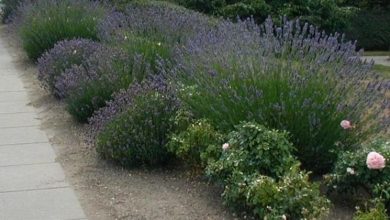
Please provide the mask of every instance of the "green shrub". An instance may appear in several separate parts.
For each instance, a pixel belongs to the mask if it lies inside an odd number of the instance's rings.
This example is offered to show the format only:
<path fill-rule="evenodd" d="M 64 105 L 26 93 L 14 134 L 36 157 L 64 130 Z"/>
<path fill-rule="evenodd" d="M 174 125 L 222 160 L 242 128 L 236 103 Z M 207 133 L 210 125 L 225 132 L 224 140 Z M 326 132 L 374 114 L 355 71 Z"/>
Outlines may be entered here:
<path fill-rule="evenodd" d="M 202 12 L 210 14 L 213 14 L 222 7 L 226 5 L 225 0 L 174 0 L 178 3 L 188 8 L 196 10 Z"/>
<path fill-rule="evenodd" d="M 141 80 L 150 73 L 148 66 L 145 62 L 143 57 L 139 56 L 130 58 L 126 54 L 119 50 L 107 48 L 102 48 L 89 58 L 88 62 L 83 68 L 75 67 L 65 72 L 59 82 L 65 82 L 61 84 L 76 84 L 69 88 L 68 89 L 66 98 L 67 108 L 68 112 L 80 122 L 87 122 L 88 118 L 92 116 L 95 111 L 106 105 L 106 102 L 112 99 L 112 94 L 122 89 L 127 89 L 132 82 Z M 75 83 L 67 83 L 72 81 L 78 81 Z"/>
<path fill-rule="evenodd" d="M 254 16 L 257 21 L 260 22 L 264 21 L 267 16 L 271 13 L 271 7 L 263 0 L 248 0 L 244 1 L 240 1 L 233 4 L 226 5 L 226 6 L 219 9 L 217 13 L 218 14 L 226 18 L 234 19 L 234 21 L 238 17 L 243 19 L 249 17 Z"/>
<path fill-rule="evenodd" d="M 352 42 L 340 42 L 341 35 L 325 35 L 313 26 L 306 25 L 302 26 L 299 21 L 285 21 L 281 27 L 277 27 L 270 18 L 260 27 L 251 20 L 234 23 L 226 21 L 213 30 L 198 35 L 185 46 L 178 49 L 175 69 L 170 71 L 172 81 L 177 84 L 180 98 L 190 109 L 195 117 L 208 119 L 213 126 L 224 132 L 228 132 L 241 121 L 254 121 L 271 128 L 288 131 L 291 135 L 291 140 L 297 149 L 295 153 L 305 169 L 313 171 L 318 175 L 330 172 L 337 158 L 338 153 L 359 144 L 369 136 L 379 130 L 379 126 L 388 127 L 388 115 L 381 113 L 386 106 L 386 86 L 380 86 L 383 82 L 375 73 L 370 71 L 371 65 L 354 58 L 359 56 Z M 341 120 L 350 120 L 354 126 L 344 130 L 340 125 Z"/>
<path fill-rule="evenodd" d="M 21 4 L 23 0 L 2 0 L 0 1 L 1 9 L 1 14 L 3 23 L 7 23 L 10 18 L 12 15 L 17 9 L 20 4 Z"/>
<path fill-rule="evenodd" d="M 344 31 L 346 32 L 346 36 L 351 39 L 357 40 L 358 46 L 363 48 L 367 50 L 390 50 L 390 9 L 384 9 L 382 10 L 362 10 L 359 12 L 352 18 L 349 21 L 348 27 Z"/>
<path fill-rule="evenodd" d="M 37 2 L 23 5 L 18 11 L 18 15 L 15 26 L 17 27 L 24 49 L 27 53 L 28 57 L 34 60 L 38 59 L 43 53 L 51 48 L 59 41 L 67 39 L 82 38 L 97 40 L 97 25 L 100 19 L 104 17 L 106 13 L 106 9 L 97 2 L 94 2 L 86 0 L 38 0 Z"/>
<path fill-rule="evenodd" d="M 328 200 L 320 196 L 319 186 L 315 184 L 311 184 L 307 173 L 299 172 L 299 162 L 292 157 L 293 146 L 288 140 L 286 132 L 280 132 L 276 130 L 269 130 L 262 126 L 252 122 L 244 122 L 237 126 L 235 131 L 231 132 L 228 136 L 228 141 L 223 147 L 223 151 L 219 159 L 215 161 L 209 161 L 206 171 L 208 175 L 214 180 L 220 183 L 224 188 L 223 197 L 225 204 L 234 209 L 240 211 L 248 210 L 253 212 L 254 215 L 260 219 L 314 219 L 326 214 L 329 204 Z"/>
<path fill-rule="evenodd" d="M 174 129 L 174 123 L 173 119 L 178 109 L 177 101 L 170 95 L 161 91 L 151 89 L 140 88 L 141 90 L 135 89 L 135 93 L 129 91 L 130 97 L 122 99 L 123 100 L 127 99 L 131 100 L 131 104 L 122 112 L 105 125 L 103 129 L 98 133 L 96 143 L 97 151 L 103 158 L 115 161 L 124 166 L 133 167 L 144 165 L 155 166 L 167 162 L 171 155 L 166 148 L 166 144 L 168 141 L 168 136 Z"/>
<path fill-rule="evenodd" d="M 92 116 L 95 111 L 106 105 L 106 101 L 110 100 L 114 92 L 122 88 L 126 88 L 132 81 L 132 80 L 120 82 L 121 81 L 111 82 L 105 82 L 105 80 L 111 80 L 107 78 L 103 77 L 98 80 L 96 80 L 79 84 L 79 86 L 72 91 L 70 91 L 68 97 L 65 99 L 67 107 L 66 108 L 69 113 L 79 122 L 84 123 Z"/>
<path fill-rule="evenodd" d="M 293 148 L 292 144 L 288 141 L 288 133 L 275 130 L 270 130 L 259 124 L 251 122 L 244 122 L 237 126 L 235 131 L 231 132 L 228 136 L 228 149 L 225 150 L 219 160 L 209 164 L 207 168 L 207 173 L 212 177 L 218 181 L 223 181 L 237 171 L 242 172 L 246 176 L 260 174 L 270 176 L 273 178 L 278 178 L 284 175 L 296 161 L 292 155 Z"/>
<path fill-rule="evenodd" d="M 281 15 L 284 15 L 291 19 L 300 18 L 303 20 L 320 27 L 322 29 L 333 32 L 336 31 L 344 30 L 350 18 L 355 14 L 357 7 L 354 5 L 349 3 L 333 1 L 315 0 L 287 1 L 283 0 L 279 1 L 257 0 L 176 0 L 177 3 L 189 8 L 209 14 L 221 16 L 235 20 L 238 17 L 242 19 L 253 17 L 258 23 L 262 23 L 270 14 L 273 17 L 277 18 Z"/>
<path fill-rule="evenodd" d="M 126 39 L 124 42 L 116 42 L 114 47 L 118 47 L 127 52 L 130 56 L 136 54 L 142 54 L 146 62 L 152 67 L 155 72 L 157 72 L 158 61 L 160 58 L 164 59 L 168 59 L 171 57 L 171 53 L 172 45 L 162 42 L 157 39 L 152 39 L 154 35 L 152 33 L 149 38 L 136 36 L 130 33 L 125 33 Z"/>
<path fill-rule="evenodd" d="M 379 200 L 376 200 L 372 201 L 374 207 L 370 208 L 366 210 L 362 210 L 359 208 L 357 212 L 355 214 L 353 220 L 388 220 L 389 218 L 388 214 L 387 216 L 385 205 Z"/>
<path fill-rule="evenodd" d="M 357 11 L 356 7 L 347 6 L 343 6 L 336 1 L 312 0 L 305 0 L 299 2 L 291 1 L 282 5 L 279 12 L 285 15 L 290 18 L 299 18 L 303 21 L 308 22 L 328 32 L 339 32 L 344 29 L 347 25 L 348 21 L 355 15 Z"/>
<path fill-rule="evenodd" d="M 390 168 L 388 165 L 381 169 L 369 169 L 367 163 L 367 157 L 370 152 L 376 152 L 382 155 L 386 161 L 389 161 L 390 155 L 390 142 L 380 141 L 376 141 L 371 144 L 355 151 L 342 153 L 339 157 L 333 173 L 328 178 L 329 183 L 328 184 L 330 191 L 335 190 L 339 192 L 343 192 L 354 193 L 360 188 L 366 189 L 373 197 L 383 199 L 385 203 L 390 204 Z"/>
<path fill-rule="evenodd" d="M 210 160 L 214 160 L 218 158 L 222 152 L 223 135 L 216 131 L 214 127 L 207 122 L 207 120 L 197 120 L 191 124 L 183 131 L 177 134 L 172 134 L 169 141 L 168 146 L 169 151 L 173 153 L 187 164 L 194 167 L 205 167 Z"/>
<path fill-rule="evenodd" d="M 379 198 L 385 204 L 387 208 L 387 212 L 389 215 L 390 211 L 390 178 L 380 183 L 378 183 L 374 186 L 373 191 L 372 191 L 375 198 Z"/>
<path fill-rule="evenodd" d="M 237 184 L 233 182 L 233 186 L 239 187 L 244 190 L 248 207 L 253 210 L 254 214 L 262 219 L 320 219 L 328 213 L 330 203 L 326 198 L 320 195 L 319 185 L 310 183 L 308 174 L 299 170 L 298 166 L 295 167 L 278 181 L 270 177 L 261 175 L 251 179 L 246 179 Z M 229 192 L 235 189 L 229 188 Z"/>

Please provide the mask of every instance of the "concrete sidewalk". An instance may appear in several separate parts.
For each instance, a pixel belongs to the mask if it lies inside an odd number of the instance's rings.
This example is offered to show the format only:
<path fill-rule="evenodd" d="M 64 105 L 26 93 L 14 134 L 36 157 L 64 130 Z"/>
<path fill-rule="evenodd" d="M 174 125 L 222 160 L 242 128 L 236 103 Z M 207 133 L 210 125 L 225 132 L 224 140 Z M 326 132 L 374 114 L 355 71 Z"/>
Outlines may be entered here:
<path fill-rule="evenodd" d="M 386 66 L 390 66 L 390 63 L 389 56 L 363 56 L 362 59 L 366 59 L 368 61 L 374 60 L 375 64 L 378 64 Z"/>
<path fill-rule="evenodd" d="M 55 162 L 55 154 L 45 133 L 40 128 L 40 122 L 37 118 L 37 114 L 34 108 L 28 105 L 29 101 L 27 93 L 19 76 L 20 74 L 13 63 L 13 59 L 5 47 L 6 42 L 0 39 L 0 220 L 67 220 L 86 219 L 85 215 L 73 190 L 67 182 L 62 168 L 59 164 Z"/>

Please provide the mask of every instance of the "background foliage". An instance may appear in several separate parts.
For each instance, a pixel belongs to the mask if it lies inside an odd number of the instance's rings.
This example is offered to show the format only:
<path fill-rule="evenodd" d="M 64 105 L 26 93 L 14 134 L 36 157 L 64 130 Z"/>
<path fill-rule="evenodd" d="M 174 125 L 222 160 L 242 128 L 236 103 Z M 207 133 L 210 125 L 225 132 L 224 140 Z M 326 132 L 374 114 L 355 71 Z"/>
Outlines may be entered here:
<path fill-rule="evenodd" d="M 58 41 L 76 38 L 85 38 L 95 40 L 97 40 L 97 25 L 100 19 L 104 17 L 107 11 L 107 9 L 96 2 L 92 2 L 87 0 L 39 0 L 33 3 L 27 2 L 18 8 L 18 14 L 15 18 L 14 25 L 22 41 L 23 47 L 29 58 L 35 61 L 45 52 L 53 47 Z"/>
<path fill-rule="evenodd" d="M 12 15 L 17 9 L 21 2 L 22 4 L 23 0 L 0 0 L 0 4 L 2 5 L 2 13 L 1 11 L 2 18 L 2 22 L 4 23 L 8 23 L 9 20 Z"/>
<path fill-rule="evenodd" d="M 340 0 L 336 1 L 332 0 L 273 0 L 176 0 L 177 3 L 189 8 L 200 11 L 205 13 L 232 19 L 234 20 L 238 17 L 245 18 L 253 16 L 258 23 L 262 23 L 269 14 L 277 20 L 278 16 L 285 15 L 291 19 L 299 18 L 312 24 L 328 32 L 347 32 L 347 39 L 358 40 L 358 45 L 369 50 L 390 50 L 389 36 L 390 14 L 389 1 L 383 0 L 372 1 L 364 0 L 359 0 L 355 1 L 349 0 Z"/>

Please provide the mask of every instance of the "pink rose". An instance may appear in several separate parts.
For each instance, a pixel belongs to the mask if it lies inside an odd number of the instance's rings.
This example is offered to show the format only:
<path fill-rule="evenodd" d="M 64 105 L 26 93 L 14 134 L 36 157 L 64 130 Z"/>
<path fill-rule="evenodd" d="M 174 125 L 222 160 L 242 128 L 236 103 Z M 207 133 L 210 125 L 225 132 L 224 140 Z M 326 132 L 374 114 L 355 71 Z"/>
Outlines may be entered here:
<path fill-rule="evenodd" d="M 380 154 L 376 152 L 371 152 L 367 155 L 367 159 L 366 163 L 368 168 L 371 169 L 383 169 L 385 167 L 386 159 Z"/>
<path fill-rule="evenodd" d="M 344 129 L 349 129 L 353 128 L 353 127 L 350 121 L 346 120 L 342 120 L 340 124 L 340 126 Z"/>
<path fill-rule="evenodd" d="M 222 149 L 225 150 L 227 150 L 229 148 L 229 144 L 227 143 L 226 143 L 222 145 Z"/>

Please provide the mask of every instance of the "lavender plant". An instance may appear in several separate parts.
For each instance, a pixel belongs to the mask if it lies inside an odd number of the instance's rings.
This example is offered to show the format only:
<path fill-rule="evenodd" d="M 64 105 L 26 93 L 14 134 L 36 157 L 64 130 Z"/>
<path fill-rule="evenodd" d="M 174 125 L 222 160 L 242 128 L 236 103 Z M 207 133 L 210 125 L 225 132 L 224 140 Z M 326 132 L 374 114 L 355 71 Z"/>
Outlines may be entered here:
<path fill-rule="evenodd" d="M 209 29 L 212 25 L 213 21 L 206 16 L 165 2 L 151 1 L 135 1 L 128 5 L 124 12 L 115 12 L 111 14 L 103 21 L 99 27 L 99 38 L 103 41 L 127 50 L 129 54 L 141 54 L 148 60 L 152 67 L 157 65 L 156 60 L 160 57 L 165 59 L 169 59 L 174 45 L 178 43 L 184 43 L 190 37 L 202 30 Z"/>
<path fill-rule="evenodd" d="M 135 81 L 141 81 L 147 75 L 151 74 L 150 71 L 142 56 L 129 57 L 122 51 L 114 48 L 102 47 L 91 56 L 86 62 L 84 66 L 75 66 L 62 74 L 55 86 L 61 95 L 66 97 L 67 108 L 70 114 L 74 116 L 79 122 L 86 122 L 89 117 L 98 109 L 102 107 L 112 98 L 112 94 L 119 90 L 128 88 L 129 85 Z"/>
<path fill-rule="evenodd" d="M 117 91 L 113 96 L 112 100 L 108 101 L 106 106 L 98 110 L 89 120 L 88 138 L 88 142 L 94 145 L 98 134 L 102 131 L 107 124 L 120 114 L 124 112 L 131 106 L 133 101 L 133 97 L 140 96 L 143 92 L 148 93 L 152 91 L 157 91 L 163 93 L 167 93 L 173 95 L 171 86 L 168 85 L 164 78 L 160 75 L 151 75 L 141 83 L 133 83 L 128 89 L 122 90 Z"/>
<path fill-rule="evenodd" d="M 176 84 L 181 98 L 191 109 L 196 117 L 209 119 L 219 129 L 228 131 L 241 121 L 252 120 L 272 128 L 289 131 L 293 142 L 297 149 L 296 154 L 305 168 L 320 173 L 329 171 L 337 157 L 338 152 L 348 147 L 352 147 L 363 139 L 382 122 L 385 129 L 389 127 L 388 115 L 380 114 L 384 109 L 389 107 L 387 99 L 384 95 L 388 89 L 375 74 L 370 71 L 372 64 L 360 61 L 359 53 L 355 52 L 355 44 L 351 42 L 343 42 L 343 36 L 336 34 L 327 35 L 316 28 L 307 24 L 302 25 L 298 21 L 288 21 L 284 19 L 282 26 L 277 28 L 269 17 L 264 24 L 259 26 L 250 19 L 236 23 L 222 22 L 213 31 L 205 31 L 190 40 L 186 46 L 178 48 L 176 54 L 177 67 L 167 73 Z M 349 119 L 354 125 L 354 132 L 341 129 L 340 122 L 344 119 Z M 368 121 L 379 115 L 385 116 Z"/>
<path fill-rule="evenodd" d="M 42 57 L 38 59 L 38 78 L 42 83 L 45 88 L 53 93 L 56 97 L 60 98 L 64 98 L 63 90 L 57 86 L 56 86 L 58 79 L 64 72 L 68 73 L 70 68 L 81 68 L 93 53 L 94 53 L 102 47 L 99 43 L 90 40 L 84 39 L 76 39 L 72 40 L 66 40 L 58 42 L 52 49 L 45 53 Z"/>
<path fill-rule="evenodd" d="M 50 49 L 59 41 L 67 39 L 80 38 L 86 38 L 94 40 L 97 40 L 97 25 L 102 18 L 106 15 L 107 9 L 98 2 L 96 2 L 85 0 L 37 0 L 36 2 L 28 1 L 20 6 L 14 20 L 15 26 L 19 33 L 24 49 L 29 57 L 34 60 L 38 59 L 44 52 Z"/>
<path fill-rule="evenodd" d="M 1 12 L 0 13 L 2 20 L 3 23 L 8 23 L 8 22 L 17 9 L 20 4 L 21 4 L 23 0 L 1 0 L 0 3 Z"/>
<path fill-rule="evenodd" d="M 168 134 L 174 130 L 174 124 L 172 118 L 176 113 L 179 108 L 179 103 L 167 84 L 155 78 L 152 82 L 148 80 L 140 84 L 135 83 L 127 90 L 117 94 L 115 98 L 107 107 L 100 110 L 91 120 L 92 134 L 93 140 L 96 144 L 97 151 L 103 158 L 115 161 L 122 165 L 131 167 L 145 165 L 157 165 L 165 162 L 171 157 L 165 147 L 168 140 Z"/>

